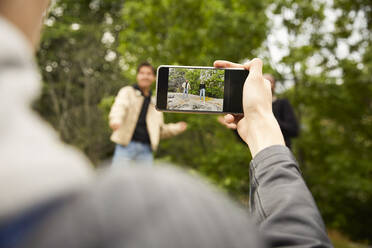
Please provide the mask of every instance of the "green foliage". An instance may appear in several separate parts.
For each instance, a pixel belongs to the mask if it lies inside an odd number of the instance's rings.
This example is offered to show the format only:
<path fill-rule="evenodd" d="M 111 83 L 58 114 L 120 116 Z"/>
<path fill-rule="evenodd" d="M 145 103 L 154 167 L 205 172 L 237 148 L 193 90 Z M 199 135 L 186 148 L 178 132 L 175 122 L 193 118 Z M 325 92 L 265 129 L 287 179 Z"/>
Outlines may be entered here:
<path fill-rule="evenodd" d="M 370 211 L 372 200 L 372 86 L 371 74 L 372 68 L 372 44 L 370 35 L 372 18 L 369 0 L 352 1 L 336 0 L 332 3 L 319 1 L 313 2 L 306 2 L 294 0 L 277 1 L 275 11 L 283 16 L 285 11 L 291 11 L 295 13 L 292 18 L 287 18 L 284 23 L 290 34 L 293 45 L 289 47 L 289 54 L 280 61 L 281 65 L 287 68 L 283 78 L 290 78 L 294 84 L 293 88 L 286 93 L 295 107 L 302 124 L 302 135 L 295 143 L 294 147 L 296 156 L 300 161 L 304 175 L 324 217 L 328 226 L 340 230 L 348 234 L 351 238 L 372 241 L 370 229 L 372 222 Z M 333 9 L 335 17 L 334 30 L 330 32 L 324 30 L 326 17 L 325 9 Z M 306 31 L 309 43 L 302 45 L 294 45 Z M 339 53 L 341 43 L 349 49 L 343 49 L 344 56 Z M 352 40 L 353 31 L 359 34 L 357 39 Z"/>
<path fill-rule="evenodd" d="M 127 64 L 133 69 L 141 61 L 146 60 L 151 61 L 154 65 L 167 64 L 196 65 L 212 65 L 213 61 L 221 58 L 235 61 L 239 61 L 247 57 L 252 57 L 255 49 L 259 48 L 265 38 L 267 31 L 266 23 L 267 17 L 263 14 L 267 5 L 267 1 L 239 0 L 228 1 L 224 0 L 212 0 L 208 1 L 192 0 L 183 1 L 171 0 L 148 0 L 142 1 L 128 0 L 125 5 L 123 13 L 124 28 L 120 35 L 121 44 L 120 49 Z"/>
<path fill-rule="evenodd" d="M 42 97 L 35 105 L 36 109 L 57 129 L 64 141 L 75 145 L 84 151 L 92 161 L 97 162 L 112 154 L 113 145 L 109 140 L 110 131 L 107 124 L 106 112 L 102 112 L 98 105 L 104 97 L 111 96 L 117 93 L 118 89 L 125 84 L 126 79 L 122 76 L 119 64 L 119 59 L 105 59 L 109 53 L 115 54 L 118 44 L 117 39 L 111 42 L 102 43 L 103 33 L 111 33 L 113 38 L 118 35 L 121 28 L 119 21 L 121 5 L 120 1 L 82 1 L 60 0 L 53 6 L 48 18 L 38 56 L 39 63 L 44 82 Z"/>
<path fill-rule="evenodd" d="M 207 70 L 208 76 L 202 80 L 201 74 L 206 71 L 198 69 L 184 69 L 178 68 L 176 69 L 171 69 L 169 75 L 169 82 L 168 91 L 173 92 L 183 92 L 182 84 L 187 80 L 190 86 L 189 92 L 190 94 L 199 95 L 200 85 L 202 83 L 204 83 L 206 87 L 206 96 L 216 98 L 223 98 L 224 92 L 224 70 Z"/>

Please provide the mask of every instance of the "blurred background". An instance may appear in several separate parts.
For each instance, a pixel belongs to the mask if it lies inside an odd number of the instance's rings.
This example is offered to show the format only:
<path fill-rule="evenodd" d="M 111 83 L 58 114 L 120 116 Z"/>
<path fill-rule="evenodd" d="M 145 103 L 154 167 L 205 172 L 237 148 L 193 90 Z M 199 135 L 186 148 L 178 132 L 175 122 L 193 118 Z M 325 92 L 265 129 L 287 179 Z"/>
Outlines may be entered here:
<path fill-rule="evenodd" d="M 49 16 L 46 20 L 44 33 L 38 59 L 44 82 L 42 95 L 34 107 L 59 133 L 63 140 L 83 151 L 96 167 L 110 160 L 115 146 L 109 139 L 111 132 L 108 126 L 108 112 L 119 89 L 124 86 L 134 84 L 137 64 L 147 60 L 155 66 L 163 64 L 211 66 L 216 58 L 239 62 L 255 57 L 261 57 L 265 62 L 265 72 L 276 76 L 278 97 L 290 100 L 300 124 L 300 136 L 293 140 L 292 148 L 301 166 L 304 177 L 317 202 L 331 236 L 336 247 L 365 247 L 372 243 L 372 6 L 371 0 L 205 0 L 56 0 L 52 6 Z M 185 121 L 190 125 L 188 131 L 176 138 L 162 141 L 155 158 L 185 168 L 192 173 L 199 173 L 227 192 L 243 204 L 247 205 L 249 184 L 248 166 L 251 158 L 248 148 L 240 142 L 234 134 L 219 123 L 216 115 L 165 114 L 166 122 Z"/>

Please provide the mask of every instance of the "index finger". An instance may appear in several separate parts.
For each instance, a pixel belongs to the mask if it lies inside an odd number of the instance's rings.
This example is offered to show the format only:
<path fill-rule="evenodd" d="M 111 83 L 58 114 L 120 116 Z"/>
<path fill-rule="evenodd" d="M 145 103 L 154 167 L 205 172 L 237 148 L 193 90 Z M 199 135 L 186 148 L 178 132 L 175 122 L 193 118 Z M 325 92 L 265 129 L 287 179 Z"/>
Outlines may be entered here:
<path fill-rule="evenodd" d="M 213 67 L 222 68 L 245 68 L 244 65 L 224 60 L 216 60 L 213 65 L 215 66 Z"/>
<path fill-rule="evenodd" d="M 262 72 L 263 64 L 262 60 L 258 58 L 254 58 L 254 59 L 244 65 L 244 68 L 250 71 L 248 78 L 249 77 L 262 77 Z"/>

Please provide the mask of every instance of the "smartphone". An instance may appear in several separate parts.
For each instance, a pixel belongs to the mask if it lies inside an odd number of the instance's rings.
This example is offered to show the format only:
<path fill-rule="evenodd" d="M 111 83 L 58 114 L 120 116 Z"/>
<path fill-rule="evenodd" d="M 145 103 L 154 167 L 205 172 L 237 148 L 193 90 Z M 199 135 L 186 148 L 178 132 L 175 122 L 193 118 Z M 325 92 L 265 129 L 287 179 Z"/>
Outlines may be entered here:
<path fill-rule="evenodd" d="M 242 102 L 242 95 L 244 83 L 250 71 L 239 68 L 233 68 L 225 69 L 210 67 L 186 66 L 177 66 L 163 65 L 157 68 L 156 97 L 156 107 L 159 111 L 170 112 L 212 113 L 229 113 L 238 114 L 243 113 Z"/>

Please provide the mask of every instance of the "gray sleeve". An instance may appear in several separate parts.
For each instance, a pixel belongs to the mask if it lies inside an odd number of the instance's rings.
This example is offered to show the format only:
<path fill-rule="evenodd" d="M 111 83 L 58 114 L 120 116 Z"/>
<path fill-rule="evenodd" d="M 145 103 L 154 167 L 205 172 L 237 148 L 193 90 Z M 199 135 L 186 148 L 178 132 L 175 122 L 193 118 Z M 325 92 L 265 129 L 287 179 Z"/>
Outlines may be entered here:
<path fill-rule="evenodd" d="M 250 180 L 251 184 L 250 195 L 250 211 L 257 224 L 260 231 L 270 247 L 332 247 L 327 235 L 323 221 L 314 200 L 301 175 L 298 164 L 290 151 L 286 146 L 276 145 L 267 148 L 258 153 L 250 163 Z"/>

